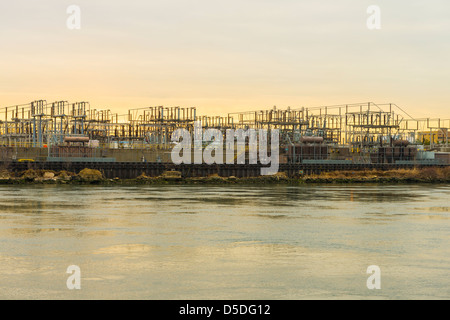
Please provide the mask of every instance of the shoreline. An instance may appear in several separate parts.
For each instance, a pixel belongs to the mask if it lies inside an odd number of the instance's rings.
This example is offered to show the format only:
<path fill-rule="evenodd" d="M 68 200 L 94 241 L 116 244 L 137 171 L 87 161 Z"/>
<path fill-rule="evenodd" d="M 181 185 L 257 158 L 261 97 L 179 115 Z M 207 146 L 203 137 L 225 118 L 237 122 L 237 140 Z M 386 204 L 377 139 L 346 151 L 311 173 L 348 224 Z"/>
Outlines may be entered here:
<path fill-rule="evenodd" d="M 325 172 L 321 174 L 289 177 L 283 172 L 270 176 L 246 177 L 222 177 L 216 174 L 205 177 L 181 177 L 181 173 L 177 171 L 167 171 L 157 177 L 149 177 L 143 174 L 133 179 L 106 179 L 100 171 L 91 169 L 84 169 L 78 173 L 63 171 L 57 172 L 46 170 L 29 170 L 18 173 L 12 173 L 4 170 L 0 172 L 0 185 L 33 185 L 50 184 L 73 185 L 154 185 L 175 184 L 184 185 L 207 184 L 223 185 L 238 184 L 286 184 L 290 185 L 309 184 L 413 184 L 421 183 L 432 184 L 450 184 L 450 167 L 445 168 L 404 169 L 387 171 L 366 170 L 362 171 L 341 171 Z"/>

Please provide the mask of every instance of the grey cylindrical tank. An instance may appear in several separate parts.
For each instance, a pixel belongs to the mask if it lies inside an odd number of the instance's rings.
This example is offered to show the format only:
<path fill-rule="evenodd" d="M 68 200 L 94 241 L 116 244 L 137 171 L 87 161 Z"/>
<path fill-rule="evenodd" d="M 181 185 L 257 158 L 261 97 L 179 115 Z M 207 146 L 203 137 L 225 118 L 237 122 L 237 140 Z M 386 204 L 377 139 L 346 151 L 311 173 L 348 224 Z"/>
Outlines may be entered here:
<path fill-rule="evenodd" d="M 302 136 L 301 138 L 301 142 L 304 143 L 322 143 L 324 139 L 322 138 L 324 137 L 312 136 Z"/>

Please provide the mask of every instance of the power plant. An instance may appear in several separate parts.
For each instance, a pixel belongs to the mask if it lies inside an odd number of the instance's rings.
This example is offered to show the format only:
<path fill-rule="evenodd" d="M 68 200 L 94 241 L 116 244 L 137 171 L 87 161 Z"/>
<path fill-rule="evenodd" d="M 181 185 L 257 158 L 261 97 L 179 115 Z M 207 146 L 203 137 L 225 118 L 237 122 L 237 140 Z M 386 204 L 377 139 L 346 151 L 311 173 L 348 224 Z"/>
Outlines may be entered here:
<path fill-rule="evenodd" d="M 281 165 L 314 166 L 331 166 L 335 168 L 354 166 L 374 167 L 383 165 L 402 166 L 441 166 L 450 164 L 450 149 L 448 140 L 450 124 L 450 119 L 415 119 L 396 104 L 377 104 L 372 102 L 318 107 L 284 108 L 274 107 L 262 110 L 232 113 L 225 116 L 200 115 L 195 107 L 167 107 L 161 106 L 131 109 L 125 114 L 114 113 L 110 110 L 95 109 L 87 102 L 55 101 L 38 100 L 31 103 L 0 108 L 0 161 L 5 164 L 20 163 L 52 164 L 61 166 L 68 163 L 79 166 L 87 163 L 106 166 L 118 163 L 125 168 L 127 163 L 131 167 L 139 163 L 150 165 L 171 163 L 171 151 L 174 145 L 171 138 L 176 129 L 185 129 L 193 133 L 195 122 L 201 123 L 203 130 L 216 129 L 225 134 L 226 130 L 279 129 L 279 161 Z"/>

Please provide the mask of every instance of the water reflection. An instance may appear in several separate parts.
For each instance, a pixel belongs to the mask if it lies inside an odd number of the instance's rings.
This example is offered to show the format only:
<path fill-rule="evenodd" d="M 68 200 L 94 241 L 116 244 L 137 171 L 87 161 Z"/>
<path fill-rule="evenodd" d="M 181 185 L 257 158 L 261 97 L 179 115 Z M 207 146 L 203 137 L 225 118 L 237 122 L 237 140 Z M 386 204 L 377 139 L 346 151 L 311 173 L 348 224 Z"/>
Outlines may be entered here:
<path fill-rule="evenodd" d="M 248 186 L 167 186 L 114 187 L 86 186 L 0 186 L 0 298 L 75 298 L 224 299 L 381 298 L 448 298 L 450 259 L 448 186 L 417 185 L 393 186 L 366 185 Z M 365 287 L 367 265 L 380 265 L 383 269 L 385 288 L 380 292 L 374 293 Z M 67 265 L 78 264 L 83 270 L 84 285 L 81 292 L 69 292 L 65 287 Z M 425 280 L 428 284 L 425 288 L 421 285 Z"/>

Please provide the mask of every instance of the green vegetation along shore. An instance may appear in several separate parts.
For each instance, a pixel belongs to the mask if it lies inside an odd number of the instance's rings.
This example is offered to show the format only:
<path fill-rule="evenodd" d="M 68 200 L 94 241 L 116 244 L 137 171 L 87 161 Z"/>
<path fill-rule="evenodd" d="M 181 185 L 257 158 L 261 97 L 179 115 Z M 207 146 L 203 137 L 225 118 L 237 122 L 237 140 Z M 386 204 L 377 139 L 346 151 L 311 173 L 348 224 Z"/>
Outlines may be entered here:
<path fill-rule="evenodd" d="M 450 167 L 441 168 L 435 167 L 428 168 L 404 169 L 385 171 L 370 170 L 362 171 L 341 171 L 325 172 L 315 175 L 303 175 L 296 177 L 288 177 L 284 172 L 280 172 L 272 176 L 264 176 L 244 178 L 228 177 L 221 177 L 217 174 L 206 177 L 196 178 L 183 178 L 180 172 L 176 171 L 166 171 L 161 176 L 155 177 L 148 177 L 144 173 L 134 179 L 106 179 L 100 171 L 91 169 L 84 169 L 78 173 L 63 171 L 56 172 L 47 170 L 29 170 L 17 173 L 12 173 L 5 170 L 0 171 L 0 184 L 100 184 L 104 185 L 113 184 L 123 185 L 142 184 L 166 184 L 170 183 L 187 184 L 195 184 L 212 183 L 217 184 L 264 183 L 285 183 L 290 184 L 313 183 L 450 183 Z"/>

